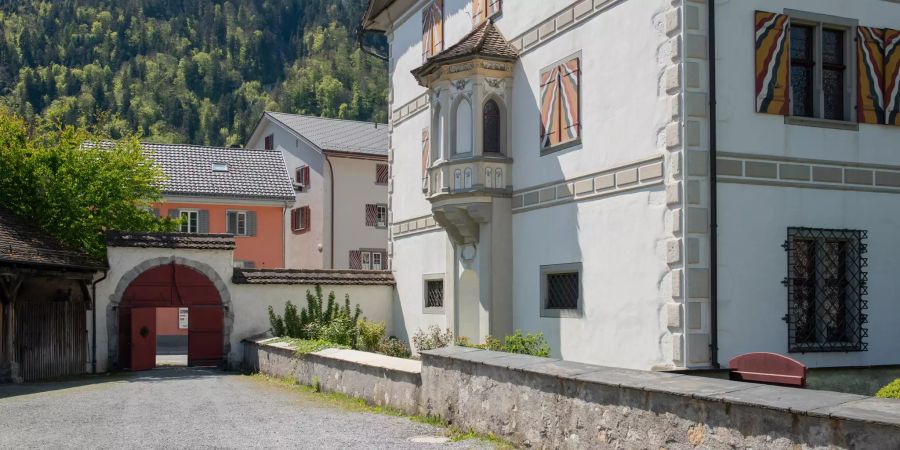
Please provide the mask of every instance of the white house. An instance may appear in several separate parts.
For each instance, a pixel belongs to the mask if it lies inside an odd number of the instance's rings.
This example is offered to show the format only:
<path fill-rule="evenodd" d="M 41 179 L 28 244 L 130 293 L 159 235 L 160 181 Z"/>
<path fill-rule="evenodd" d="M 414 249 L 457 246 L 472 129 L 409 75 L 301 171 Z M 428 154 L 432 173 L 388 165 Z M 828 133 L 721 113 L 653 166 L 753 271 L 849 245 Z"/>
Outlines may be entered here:
<path fill-rule="evenodd" d="M 900 4 L 891 0 L 747 0 L 713 3 L 706 0 L 370 0 L 362 26 L 387 35 L 390 52 L 390 256 L 397 285 L 395 331 L 401 335 L 435 323 L 476 341 L 514 331 L 544 332 L 556 356 L 578 361 L 643 369 L 724 367 L 732 356 L 756 350 L 786 354 L 812 367 L 888 365 L 900 363 L 900 233 L 900 31 Z"/>
<path fill-rule="evenodd" d="M 383 124 L 323 118 L 265 111 L 245 147 L 252 149 L 276 149 L 282 151 L 297 194 L 295 203 L 286 217 L 286 268 L 387 270 L 387 244 L 388 126 Z"/>

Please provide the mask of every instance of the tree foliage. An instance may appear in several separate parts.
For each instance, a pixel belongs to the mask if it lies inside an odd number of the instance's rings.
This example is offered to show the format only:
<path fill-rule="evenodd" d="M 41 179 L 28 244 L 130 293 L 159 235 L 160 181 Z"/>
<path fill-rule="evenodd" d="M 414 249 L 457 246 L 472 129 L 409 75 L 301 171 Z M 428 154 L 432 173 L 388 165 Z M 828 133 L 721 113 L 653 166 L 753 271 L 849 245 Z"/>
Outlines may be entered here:
<path fill-rule="evenodd" d="M 174 223 L 168 218 L 160 219 L 150 212 L 150 204 L 160 198 L 159 188 L 163 173 L 147 159 L 135 137 L 129 136 L 116 141 L 110 141 L 83 128 L 72 126 L 59 126 L 40 120 L 29 129 L 24 120 L 0 110 L 0 205 L 39 224 L 45 231 L 74 248 L 79 248 L 96 257 L 103 257 L 105 250 L 105 231 L 110 230 L 147 231 L 168 231 L 174 229 Z"/>
<path fill-rule="evenodd" d="M 350 119 L 386 121 L 387 76 L 385 62 L 361 52 L 356 45 L 355 30 L 366 4 L 360 0 L 202 0 L 187 2 L 164 0 L 99 0 L 57 1 L 26 0 L 0 3 L 0 100 L 28 120 L 38 115 L 64 124 L 97 125 L 114 137 L 136 132 L 153 141 L 224 145 L 244 144 L 264 109 Z M 383 37 L 372 44 L 384 48 Z"/>

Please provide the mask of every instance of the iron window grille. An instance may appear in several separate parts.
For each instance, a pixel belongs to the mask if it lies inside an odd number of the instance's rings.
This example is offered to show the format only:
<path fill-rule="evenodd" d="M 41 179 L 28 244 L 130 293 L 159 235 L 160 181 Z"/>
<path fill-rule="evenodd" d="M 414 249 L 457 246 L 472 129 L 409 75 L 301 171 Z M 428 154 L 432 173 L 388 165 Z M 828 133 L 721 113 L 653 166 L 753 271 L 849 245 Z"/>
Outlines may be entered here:
<path fill-rule="evenodd" d="M 801 228 L 788 228 L 788 240 L 782 246 L 787 251 L 788 274 L 783 282 L 787 288 L 788 300 L 788 311 L 784 319 L 788 324 L 788 343 L 790 352 L 834 352 L 867 351 L 867 343 L 863 340 L 869 336 L 865 325 L 868 321 L 864 312 L 867 308 L 867 260 L 864 256 L 867 251 L 867 232 L 863 230 L 844 230 Z"/>
<path fill-rule="evenodd" d="M 546 309 L 577 309 L 578 305 L 579 289 L 579 272 L 562 272 L 560 273 L 549 273 L 546 275 L 547 279 L 547 296 Z"/>
<path fill-rule="evenodd" d="M 434 280 L 426 280 L 426 308 L 443 308 L 444 286 L 443 279 L 436 279 Z"/>

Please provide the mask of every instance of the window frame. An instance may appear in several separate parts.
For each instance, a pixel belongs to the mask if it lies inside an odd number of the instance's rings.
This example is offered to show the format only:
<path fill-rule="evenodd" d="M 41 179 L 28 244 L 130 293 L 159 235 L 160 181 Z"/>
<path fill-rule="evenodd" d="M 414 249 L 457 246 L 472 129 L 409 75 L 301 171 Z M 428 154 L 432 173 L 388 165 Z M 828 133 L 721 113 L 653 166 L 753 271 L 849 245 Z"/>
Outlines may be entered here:
<path fill-rule="evenodd" d="M 375 204 L 375 227 L 383 229 L 383 228 L 387 228 L 388 224 L 388 209 L 386 204 Z M 379 221 L 379 218 L 382 214 L 383 210 L 383 221 Z"/>
<path fill-rule="evenodd" d="M 360 249 L 360 270 L 372 270 L 372 251 L 368 250 L 364 250 Z M 366 257 L 368 257 L 368 262 L 366 262 Z"/>
<path fill-rule="evenodd" d="M 866 299 L 868 282 L 867 273 L 864 269 L 867 265 L 867 246 L 864 242 L 867 238 L 867 231 L 861 230 L 790 227 L 787 231 L 787 239 L 783 245 L 787 255 L 787 275 L 783 282 L 786 288 L 787 311 L 783 319 L 787 325 L 788 353 L 837 353 L 867 351 L 867 344 L 864 340 L 868 335 L 865 325 L 868 321 L 864 311 L 868 308 Z M 831 341 L 826 335 L 828 325 L 822 323 L 827 313 L 827 288 L 835 282 L 827 277 L 826 245 L 835 242 L 846 242 L 849 250 L 856 244 L 855 261 L 843 261 L 844 272 L 840 280 L 846 283 L 841 294 L 845 296 L 843 303 L 844 315 L 840 320 L 846 324 L 849 341 Z M 798 259 L 796 241 L 812 242 L 813 260 L 811 264 L 812 276 L 803 277 L 797 274 Z M 802 329 L 796 318 L 801 315 L 811 316 L 814 338 L 812 342 L 802 340 L 799 334 Z M 805 289 L 812 290 L 812 308 L 804 313 L 802 293 Z M 852 255 L 844 254 L 847 259 Z"/>
<path fill-rule="evenodd" d="M 446 296 L 446 282 L 444 273 L 433 273 L 429 274 L 424 274 L 422 283 L 423 289 L 423 314 L 445 314 Z M 441 307 L 428 306 L 429 284 L 435 282 L 441 282 Z"/>
<path fill-rule="evenodd" d="M 236 237 L 244 237 L 249 236 L 248 229 L 249 231 L 248 222 L 248 211 L 244 210 L 227 210 L 225 215 L 226 221 L 226 233 L 228 226 L 228 214 L 235 214 L 235 228 L 232 234 Z M 244 228 L 243 233 L 240 232 L 241 224 L 241 220 L 243 220 L 243 226 Z"/>
<path fill-rule="evenodd" d="M 582 263 L 577 262 L 573 263 L 569 263 L 541 265 L 539 269 L 540 277 L 540 317 L 545 318 L 579 318 L 583 317 L 584 300 L 583 277 Z M 547 307 L 547 303 L 549 295 L 548 290 L 548 275 L 571 273 L 578 273 L 578 295 L 576 308 L 570 308 L 564 309 Z"/>
<path fill-rule="evenodd" d="M 179 208 L 179 220 L 183 220 L 180 225 L 179 232 L 183 233 L 192 234 L 199 234 L 199 209 L 185 208 Z M 192 215 L 193 215 L 194 227 L 194 231 L 190 231 L 191 227 L 190 224 Z M 183 218 L 186 214 L 188 217 L 186 223 Z M 187 227 L 187 231 L 183 230 L 186 225 Z"/>
<path fill-rule="evenodd" d="M 492 19 L 502 14 L 503 6 L 502 0 L 471 0 L 472 9 L 473 27 L 476 27 L 486 20 Z M 497 9 L 491 13 L 489 10 L 489 6 L 492 2 L 497 4 Z M 476 4 L 480 5 L 476 10 Z"/>
<path fill-rule="evenodd" d="M 295 170 L 295 178 L 293 183 L 296 190 L 300 192 L 305 192 L 309 189 L 311 182 L 310 169 L 309 165 L 298 166 Z"/>
<path fill-rule="evenodd" d="M 384 270 L 384 256 L 382 252 L 378 251 L 372 251 L 371 254 L 371 270 Z M 378 261 L 376 266 L 376 255 Z"/>
<path fill-rule="evenodd" d="M 858 128 L 857 116 L 856 41 L 855 33 L 859 20 L 802 11 L 786 9 L 782 13 L 790 17 L 790 33 L 794 26 L 812 27 L 813 31 L 812 41 L 813 83 L 812 89 L 813 117 L 794 115 L 794 93 L 793 82 L 789 83 L 789 96 L 791 103 L 788 115 L 783 118 L 786 124 L 837 128 L 854 130 Z M 824 111 L 825 96 L 823 81 L 823 56 L 822 52 L 823 32 L 827 29 L 843 31 L 844 80 L 843 97 L 843 120 L 826 119 Z M 788 70 L 789 76 L 794 66 L 793 58 L 790 57 Z"/>
<path fill-rule="evenodd" d="M 292 232 L 299 234 L 304 233 L 309 231 L 311 227 L 310 218 L 310 209 L 308 205 L 304 205 L 291 209 L 291 216 L 297 215 L 291 218 Z"/>

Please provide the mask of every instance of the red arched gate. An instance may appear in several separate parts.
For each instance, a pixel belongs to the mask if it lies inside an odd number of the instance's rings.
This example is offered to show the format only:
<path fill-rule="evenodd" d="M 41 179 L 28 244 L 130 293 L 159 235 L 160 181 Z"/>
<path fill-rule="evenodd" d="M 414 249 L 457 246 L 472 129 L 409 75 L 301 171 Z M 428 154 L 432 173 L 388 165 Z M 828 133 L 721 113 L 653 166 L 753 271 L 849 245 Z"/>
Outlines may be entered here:
<path fill-rule="evenodd" d="M 189 267 L 172 263 L 147 270 L 130 283 L 126 289 L 119 307 L 119 366 L 132 370 L 146 370 L 156 366 L 156 308 L 167 307 L 188 307 L 188 365 L 218 365 L 222 362 L 224 313 L 221 297 L 214 284 L 203 274 Z"/>

